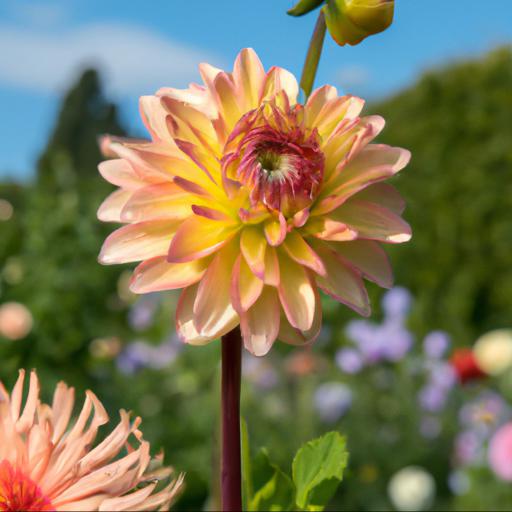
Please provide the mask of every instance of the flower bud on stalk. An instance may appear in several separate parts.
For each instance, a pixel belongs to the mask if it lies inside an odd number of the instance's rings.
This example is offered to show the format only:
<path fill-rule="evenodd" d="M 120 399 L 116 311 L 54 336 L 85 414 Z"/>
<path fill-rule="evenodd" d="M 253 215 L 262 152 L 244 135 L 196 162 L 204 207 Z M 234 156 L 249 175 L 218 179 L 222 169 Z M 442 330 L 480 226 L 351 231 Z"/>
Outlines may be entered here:
<path fill-rule="evenodd" d="M 338 44 L 343 46 L 344 44 L 355 45 L 359 43 L 368 36 L 379 33 L 383 31 L 390 26 L 393 20 L 394 8 L 394 0 L 328 0 L 327 4 L 322 8 L 324 12 L 326 21 L 327 27 L 331 35 Z"/>

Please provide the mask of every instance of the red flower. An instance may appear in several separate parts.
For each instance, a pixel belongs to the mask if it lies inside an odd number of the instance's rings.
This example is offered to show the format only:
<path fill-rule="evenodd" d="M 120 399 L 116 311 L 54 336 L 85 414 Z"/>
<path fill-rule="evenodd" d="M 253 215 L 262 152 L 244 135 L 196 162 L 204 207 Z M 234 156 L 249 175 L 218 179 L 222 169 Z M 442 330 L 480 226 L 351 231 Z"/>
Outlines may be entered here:
<path fill-rule="evenodd" d="M 462 384 L 466 382 L 488 376 L 478 365 L 473 352 L 471 348 L 461 348 L 456 350 L 455 350 L 451 358 L 450 362 L 453 367 L 454 368 L 459 380 Z"/>

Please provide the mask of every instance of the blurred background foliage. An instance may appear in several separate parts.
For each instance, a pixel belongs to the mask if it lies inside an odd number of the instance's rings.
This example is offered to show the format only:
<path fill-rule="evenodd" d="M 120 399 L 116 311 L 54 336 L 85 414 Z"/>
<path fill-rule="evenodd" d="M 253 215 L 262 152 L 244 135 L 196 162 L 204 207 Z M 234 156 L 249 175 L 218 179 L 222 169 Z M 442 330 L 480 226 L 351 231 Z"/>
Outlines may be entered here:
<path fill-rule="evenodd" d="M 436 369 L 447 368 L 447 353 L 430 360 L 421 341 L 428 332 L 441 329 L 450 335 L 453 346 L 467 346 L 488 329 L 510 326 L 512 306 L 512 143 L 512 51 L 503 47 L 480 59 L 456 64 L 424 74 L 415 85 L 391 98 L 367 107 L 367 112 L 383 114 L 388 123 L 380 141 L 412 150 L 412 164 L 394 182 L 407 199 L 406 217 L 414 227 L 412 243 L 389 248 L 398 285 L 410 291 L 413 303 L 391 330 L 381 307 L 382 292 L 369 283 L 376 324 L 349 324 L 357 317 L 344 307 L 325 300 L 325 325 L 320 341 L 308 352 L 278 344 L 267 359 L 246 358 L 242 406 L 254 447 L 266 446 L 273 458 L 286 468 L 294 452 L 305 441 L 335 427 L 347 435 L 351 456 L 346 480 L 331 507 L 336 510 L 384 510 L 394 508 L 387 491 L 392 475 L 405 466 L 422 466 L 433 477 L 437 488 L 433 509 L 503 509 L 512 492 L 492 474 L 481 453 L 466 461 L 457 454 L 458 438 L 471 427 L 460 425 L 459 410 L 492 389 L 506 402 L 511 395 L 509 381 L 483 382 L 463 389 L 452 382 L 436 388 L 442 398 L 436 405 L 425 390 Z M 39 159 L 35 178 L 27 184 L 0 183 L 0 305 L 15 301 L 28 307 L 34 323 L 28 335 L 14 341 L 0 335 L 0 379 L 10 387 L 19 367 L 36 367 L 42 378 L 46 399 L 60 378 L 82 390 L 90 387 L 104 400 L 113 417 L 121 406 L 143 416 L 143 431 L 155 448 L 165 447 L 168 461 L 187 474 L 187 489 L 178 507 L 193 510 L 216 505 L 218 426 L 219 345 L 215 343 L 203 348 L 181 347 L 174 337 L 173 314 L 177 297 L 172 293 L 137 298 L 128 291 L 129 268 L 99 266 L 96 259 L 102 242 L 113 227 L 96 221 L 96 209 L 112 188 L 96 174 L 100 156 L 96 138 L 103 133 L 124 135 L 115 106 L 104 97 L 96 71 L 86 71 L 64 98 L 52 135 Z M 395 355 L 365 356 L 359 332 L 367 328 L 392 342 L 407 340 Z M 362 367 L 350 367 L 339 351 L 357 345 Z M 487 438 L 480 436 L 481 449 Z"/>

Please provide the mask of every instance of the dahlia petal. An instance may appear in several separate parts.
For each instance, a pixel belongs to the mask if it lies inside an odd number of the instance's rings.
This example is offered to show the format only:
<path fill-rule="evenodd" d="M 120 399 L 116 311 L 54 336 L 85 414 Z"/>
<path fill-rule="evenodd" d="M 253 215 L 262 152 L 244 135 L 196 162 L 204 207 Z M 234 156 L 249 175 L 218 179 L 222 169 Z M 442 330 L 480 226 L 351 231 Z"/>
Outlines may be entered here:
<path fill-rule="evenodd" d="M 201 216 L 194 215 L 182 222 L 178 229 L 170 245 L 168 253 L 168 262 L 173 263 L 183 263 L 201 258 L 217 251 L 233 238 L 240 226 L 219 221 L 215 221 Z"/>
<path fill-rule="evenodd" d="M 135 189 L 139 187 L 144 183 L 128 161 L 119 158 L 104 161 L 99 164 L 98 169 L 103 178 L 114 185 L 127 189 Z"/>
<path fill-rule="evenodd" d="M 190 105 L 169 97 L 163 97 L 162 101 L 170 115 L 167 119 L 167 125 L 171 134 L 174 139 L 181 139 L 208 149 L 213 155 L 218 156 L 220 150 L 215 131 L 210 120 L 204 113 Z"/>
<path fill-rule="evenodd" d="M 353 229 L 349 228 L 345 223 L 327 216 L 319 218 L 316 218 L 307 224 L 304 232 L 317 238 L 330 241 L 346 241 L 355 240 L 357 237 L 357 232 Z"/>
<path fill-rule="evenodd" d="M 242 231 L 240 239 L 240 249 L 248 265 L 253 273 L 261 279 L 263 279 L 265 271 L 265 252 L 267 245 L 265 238 L 258 227 L 245 227 Z"/>
<path fill-rule="evenodd" d="M 142 511 L 163 510 L 168 510 L 171 503 L 175 498 L 179 492 L 181 492 L 184 479 L 184 475 L 182 473 L 177 479 L 160 491 L 151 495 L 144 503 L 142 508 L 138 509 Z"/>
<path fill-rule="evenodd" d="M 18 373 L 18 377 L 12 391 L 10 399 L 10 415 L 12 419 L 13 423 L 16 423 L 21 413 L 22 395 L 23 391 L 23 387 L 25 376 L 25 370 L 20 369 Z"/>
<path fill-rule="evenodd" d="M 218 253 L 209 266 L 199 285 L 193 309 L 195 326 L 200 333 L 207 336 L 222 335 L 232 329 L 238 322 L 238 316 L 231 303 L 230 290 L 231 276 L 237 253 L 237 245 L 233 242 Z"/>
<path fill-rule="evenodd" d="M 235 125 L 242 116 L 243 113 L 238 102 L 238 97 L 235 85 L 231 76 L 227 73 L 221 72 L 214 79 L 213 85 L 217 94 L 217 100 L 222 117 L 227 126 L 228 131 L 231 131 Z"/>
<path fill-rule="evenodd" d="M 205 83 L 208 89 L 212 92 L 216 92 L 214 86 L 214 81 L 217 76 L 218 75 L 223 72 L 221 69 L 211 65 L 207 63 L 199 63 L 199 70 L 201 77 Z"/>
<path fill-rule="evenodd" d="M 354 199 L 366 201 L 384 206 L 398 215 L 402 214 L 405 209 L 406 204 L 403 198 L 396 189 L 395 187 L 387 183 L 375 183 L 377 184 L 371 185 L 357 194 Z"/>
<path fill-rule="evenodd" d="M 141 96 L 139 102 L 139 108 L 142 119 L 146 127 L 154 140 L 160 141 L 174 145 L 171 134 L 169 132 L 166 120 L 169 114 L 162 104 L 161 98 L 157 96 Z"/>
<path fill-rule="evenodd" d="M 182 219 L 190 216 L 192 212 L 191 205 L 193 201 L 197 203 L 197 199 L 175 183 L 171 182 L 149 185 L 140 189 L 133 193 L 122 209 L 121 214 L 121 220 L 124 222 L 139 222 L 148 220 L 167 219 Z"/>
<path fill-rule="evenodd" d="M 320 333 L 322 322 L 322 310 L 320 298 L 317 290 L 315 288 L 315 299 L 316 303 L 314 316 L 311 328 L 306 331 L 302 331 L 292 326 L 284 314 L 281 314 L 280 323 L 280 328 L 278 336 L 278 339 L 288 344 L 303 346 L 314 342 Z"/>
<path fill-rule="evenodd" d="M 127 202 L 133 194 L 133 190 L 118 189 L 110 194 L 101 204 L 97 211 L 97 215 L 98 219 L 104 222 L 121 222 L 121 213 Z"/>
<path fill-rule="evenodd" d="M 133 169 L 135 173 L 142 182 L 154 182 L 158 183 L 170 178 L 172 175 L 169 171 L 169 161 L 173 163 L 179 161 L 178 158 L 183 162 L 183 158 L 179 154 L 171 156 L 167 154 L 163 155 L 144 150 L 149 148 L 153 149 L 152 145 L 146 144 L 136 145 L 138 146 L 119 143 L 112 143 L 110 146 L 117 156 L 126 161 Z M 178 151 L 176 147 L 175 151 Z"/>
<path fill-rule="evenodd" d="M 381 206 L 377 204 L 359 200 L 354 198 L 333 212 L 335 219 L 342 221 L 351 229 L 355 230 L 358 234 L 358 238 L 374 240 L 391 243 L 400 243 L 407 242 L 411 237 L 411 229 L 408 223 L 395 213 L 387 208 Z"/>
<path fill-rule="evenodd" d="M 248 210 L 241 207 L 238 212 L 240 218 L 244 223 L 249 224 L 258 224 L 262 222 L 267 219 L 270 215 L 268 210 L 265 206 L 260 208 L 252 208 Z"/>
<path fill-rule="evenodd" d="M 179 177 L 195 183 L 203 187 L 207 187 L 212 183 L 212 179 L 196 164 L 175 144 L 172 146 L 155 143 L 147 144 L 143 144 L 115 145 L 117 154 L 128 161 L 135 171 L 141 180 L 147 184 L 154 183 L 161 183 L 165 181 L 173 181 L 173 177 Z"/>
<path fill-rule="evenodd" d="M 291 231 L 286 238 L 283 246 L 288 254 L 294 261 L 311 269 L 318 274 L 325 275 L 325 269 L 320 258 L 306 242 L 301 235 L 295 231 Z"/>
<path fill-rule="evenodd" d="M 280 320 L 280 306 L 278 296 L 274 288 L 266 286 L 256 302 L 249 310 L 241 314 L 240 323 L 242 335 L 245 347 L 253 354 L 257 356 L 263 356 L 268 352 L 276 339 L 279 332 Z"/>
<path fill-rule="evenodd" d="M 184 191 L 201 197 L 212 198 L 208 190 L 194 182 L 178 176 L 176 176 L 173 180 L 174 183 Z"/>
<path fill-rule="evenodd" d="M 323 189 L 316 204 L 312 210 L 312 215 L 321 215 L 329 212 L 344 202 L 353 195 L 370 185 L 383 180 L 395 174 L 406 166 L 410 158 L 410 152 L 401 148 L 372 144 L 363 149 L 356 157 L 341 168 L 339 173 L 335 173 Z M 329 196 L 337 197 L 336 201 L 330 201 L 326 204 L 324 200 Z"/>
<path fill-rule="evenodd" d="M 353 309 L 361 315 L 366 316 L 370 315 L 370 308 L 367 293 L 362 280 L 360 274 L 356 271 L 323 242 L 315 242 L 313 246 L 319 256 L 321 257 L 326 269 L 326 277 L 317 276 L 316 281 L 319 287 L 326 293 L 338 301 Z"/>
<path fill-rule="evenodd" d="M 233 75 L 236 86 L 243 101 L 242 107 L 244 111 L 248 111 L 257 107 L 260 93 L 265 76 L 265 72 L 262 64 L 255 51 L 251 48 L 244 48 L 238 55 L 235 61 Z"/>
<path fill-rule="evenodd" d="M 277 67 L 272 67 L 268 72 L 265 78 L 260 99 L 260 103 L 270 100 L 277 96 L 282 91 L 284 91 L 291 105 L 296 103 L 299 90 L 298 84 L 293 74 L 283 68 Z"/>
<path fill-rule="evenodd" d="M 340 122 L 346 122 L 347 119 L 352 119 L 358 116 L 364 105 L 364 100 L 349 95 L 341 97 L 335 97 L 324 102 L 319 110 L 314 102 L 313 107 L 310 112 L 306 103 L 305 112 L 305 124 L 308 128 L 317 129 L 319 133 L 322 137 L 326 137 L 337 127 Z"/>
<path fill-rule="evenodd" d="M 315 311 L 315 295 L 309 274 L 302 266 L 296 263 L 281 252 L 279 255 L 280 281 L 278 288 L 279 296 L 282 305 L 286 315 L 291 325 L 303 331 L 306 331 L 311 328 Z"/>
<path fill-rule="evenodd" d="M 239 255 L 234 265 L 231 284 L 231 300 L 235 309 L 239 314 L 248 310 L 253 305 L 260 295 L 263 289 L 263 281 L 254 275 L 245 261 L 243 257 Z"/>
<path fill-rule="evenodd" d="M 385 122 L 383 118 L 379 116 L 369 116 L 361 119 L 357 118 L 340 124 L 337 129 L 333 131 L 329 139 L 323 148 L 325 159 L 325 167 L 324 178 L 326 181 L 330 180 L 332 175 L 338 172 L 342 172 L 343 165 L 362 151 L 384 128 Z"/>
<path fill-rule="evenodd" d="M 318 117 L 323 107 L 327 102 L 336 98 L 337 96 L 337 89 L 334 87 L 329 85 L 325 85 L 314 90 L 309 97 L 305 105 L 305 111 L 306 121 L 309 126 L 314 126 L 314 122 Z"/>
<path fill-rule="evenodd" d="M 265 236 L 268 242 L 272 246 L 278 246 L 283 243 L 285 239 L 287 231 L 287 224 L 285 219 L 282 213 L 279 213 L 277 220 L 275 217 L 268 220 L 264 223 L 264 230 Z"/>
<path fill-rule="evenodd" d="M 74 402 L 74 389 L 69 387 L 62 382 L 59 382 L 56 387 L 54 394 L 52 403 L 53 419 L 53 433 L 50 441 L 55 445 L 59 442 L 61 438 L 66 431 L 72 414 Z"/>
<path fill-rule="evenodd" d="M 151 258 L 157 256 L 161 256 L 167 253 L 172 239 L 178 227 L 179 222 L 174 220 L 161 220 L 157 221 L 150 221 L 127 225 L 120 228 L 113 232 L 105 241 L 103 245 L 98 260 L 103 264 L 127 263 Z"/>
<path fill-rule="evenodd" d="M 27 475 L 34 481 L 39 481 L 47 467 L 50 458 L 52 453 L 53 446 L 47 432 L 41 424 L 32 424 L 28 430 L 28 435 L 26 436 L 28 445 L 27 456 Z"/>
<path fill-rule="evenodd" d="M 146 442 L 142 442 L 139 448 L 118 460 L 91 472 L 69 487 L 59 495 L 58 499 L 53 502 L 57 509 L 60 504 L 73 501 L 77 501 L 100 492 L 105 492 L 115 494 L 122 494 L 132 488 L 132 481 L 137 473 L 129 469 L 146 459 L 149 463 L 149 446 Z M 147 467 L 143 466 L 143 472 Z"/>
<path fill-rule="evenodd" d="M 268 246 L 266 249 L 264 257 L 264 268 L 263 281 L 267 285 L 278 287 L 280 280 L 280 276 L 279 261 L 276 249 L 274 247 Z"/>
<path fill-rule="evenodd" d="M 140 489 L 125 496 L 107 499 L 104 499 L 98 509 L 99 511 L 112 512 L 116 512 L 128 510 L 142 510 L 141 506 L 150 495 L 156 487 L 156 483 L 152 483 Z"/>
<path fill-rule="evenodd" d="M 331 248 L 334 250 L 353 267 L 363 274 L 363 276 L 384 288 L 391 288 L 393 283 L 393 277 L 390 263 L 386 253 L 378 243 L 370 240 L 355 240 L 348 243 L 341 243 L 331 244 Z"/>
<path fill-rule="evenodd" d="M 216 336 L 210 337 L 199 333 L 194 324 L 194 315 L 193 308 L 197 293 L 198 284 L 187 287 L 183 290 L 178 301 L 176 312 L 176 329 L 181 340 L 186 343 L 194 345 L 204 345 L 215 339 Z"/>
<path fill-rule="evenodd" d="M 67 503 L 63 503 L 59 504 L 59 511 L 68 512 L 88 512 L 100 509 L 102 503 L 110 496 L 106 493 L 94 495 L 83 499 L 75 501 L 71 501 Z"/>
<path fill-rule="evenodd" d="M 129 416 L 125 410 L 120 410 L 120 422 L 114 430 L 98 445 L 80 460 L 78 472 L 80 476 L 101 465 L 112 458 L 116 456 L 119 451 L 125 446 L 127 439 L 134 429 L 134 425 L 130 425 Z"/>
<path fill-rule="evenodd" d="M 186 140 L 179 139 L 175 139 L 175 142 L 179 149 L 186 155 L 197 165 L 213 183 L 217 183 L 219 176 L 220 167 L 217 160 L 215 160 L 212 156 L 202 149 L 202 147 L 194 144 Z"/>
<path fill-rule="evenodd" d="M 211 220 L 220 221 L 228 221 L 232 220 L 227 214 L 221 211 L 205 206 L 201 206 L 197 204 L 192 204 L 192 210 L 196 215 L 204 217 Z"/>
<path fill-rule="evenodd" d="M 169 263 L 165 255 L 147 260 L 138 265 L 133 274 L 130 285 L 130 289 L 133 293 L 140 294 L 166 290 L 180 289 L 194 284 L 200 280 L 205 273 L 208 262 L 207 258 L 199 259 L 184 263 Z"/>
<path fill-rule="evenodd" d="M 301 210 L 294 214 L 292 221 L 293 226 L 299 228 L 299 227 L 303 227 L 305 225 L 309 218 L 310 214 L 309 208 L 304 208 L 306 209 Z"/>
<path fill-rule="evenodd" d="M 179 89 L 167 87 L 160 88 L 155 95 L 163 98 L 167 97 L 172 98 L 190 105 L 207 115 L 210 119 L 214 119 L 219 114 L 214 104 L 211 100 L 211 96 L 209 91 L 206 87 L 192 83 L 188 89 Z"/>
<path fill-rule="evenodd" d="M 16 422 L 16 428 L 17 432 L 25 432 L 32 426 L 38 403 L 39 391 L 39 383 L 36 372 L 33 369 L 30 374 L 30 381 L 28 394 L 23 411 L 20 417 Z"/>

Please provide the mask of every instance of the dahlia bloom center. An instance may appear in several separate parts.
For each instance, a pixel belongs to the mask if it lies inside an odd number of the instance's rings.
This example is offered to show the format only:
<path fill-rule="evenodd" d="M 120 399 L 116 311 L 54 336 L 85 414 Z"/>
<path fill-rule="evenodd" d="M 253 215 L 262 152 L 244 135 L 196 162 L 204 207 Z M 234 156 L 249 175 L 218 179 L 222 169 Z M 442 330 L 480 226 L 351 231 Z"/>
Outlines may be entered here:
<path fill-rule="evenodd" d="M 283 212 L 284 216 L 289 216 L 311 204 L 322 181 L 324 169 L 324 156 L 320 148 L 317 130 L 307 132 L 303 127 L 297 124 L 297 109 L 286 114 L 279 112 L 276 118 L 278 122 L 271 123 L 258 110 L 252 114 L 262 123 L 255 126 L 250 121 L 248 128 L 246 118 L 240 121 L 241 127 L 234 130 L 237 140 L 236 149 L 225 156 L 225 166 L 231 169 L 231 176 L 248 188 L 251 206 L 262 204 L 271 209 Z"/>
<path fill-rule="evenodd" d="M 10 512 L 21 511 L 48 511 L 55 510 L 51 502 L 42 492 L 35 482 L 34 482 L 20 470 L 13 467 L 7 460 L 3 460 L 0 464 L 0 511 Z"/>

